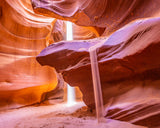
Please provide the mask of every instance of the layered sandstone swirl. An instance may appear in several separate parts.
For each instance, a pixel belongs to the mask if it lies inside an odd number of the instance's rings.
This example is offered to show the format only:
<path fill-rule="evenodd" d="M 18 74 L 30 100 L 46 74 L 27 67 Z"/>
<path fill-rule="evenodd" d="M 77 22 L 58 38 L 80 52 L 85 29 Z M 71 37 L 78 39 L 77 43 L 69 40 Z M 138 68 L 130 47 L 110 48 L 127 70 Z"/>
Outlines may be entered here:
<path fill-rule="evenodd" d="M 65 81 L 72 86 L 79 87 L 83 96 L 83 100 L 88 107 L 94 108 L 95 105 L 91 72 L 91 66 L 89 54 L 89 48 L 102 42 L 102 45 L 96 49 L 103 95 L 104 105 L 109 111 L 105 117 L 119 120 L 150 127 L 157 128 L 160 124 L 160 58 L 160 0 L 72 0 L 4 0 L 0 2 L 0 88 L 0 110 L 30 105 L 53 99 L 64 99 L 64 95 Z M 73 41 L 66 41 L 66 21 L 73 22 Z M 110 108 L 106 107 L 110 102 Z"/>

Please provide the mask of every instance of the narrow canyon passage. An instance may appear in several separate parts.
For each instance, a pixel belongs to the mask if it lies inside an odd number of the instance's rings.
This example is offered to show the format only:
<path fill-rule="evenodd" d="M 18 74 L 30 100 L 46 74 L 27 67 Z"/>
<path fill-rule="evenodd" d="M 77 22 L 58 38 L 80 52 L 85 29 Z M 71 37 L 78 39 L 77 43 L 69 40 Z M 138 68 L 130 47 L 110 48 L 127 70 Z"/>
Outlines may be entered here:
<path fill-rule="evenodd" d="M 135 0 L 131 1 L 125 0 L 117 0 L 116 2 L 112 0 L 4 0 L 0 2 L 0 128 L 41 128 L 67 128 L 71 127 L 96 128 L 113 128 L 117 127 L 124 128 L 139 128 L 143 127 L 156 128 L 160 128 L 160 58 L 159 60 L 160 52 L 160 0 Z M 100 87 L 94 88 L 93 83 L 95 83 Z M 91 50 L 94 47 L 96 47 L 92 53 Z M 98 57 L 89 56 L 94 54 Z M 99 121 L 101 117 L 105 120 Z"/>

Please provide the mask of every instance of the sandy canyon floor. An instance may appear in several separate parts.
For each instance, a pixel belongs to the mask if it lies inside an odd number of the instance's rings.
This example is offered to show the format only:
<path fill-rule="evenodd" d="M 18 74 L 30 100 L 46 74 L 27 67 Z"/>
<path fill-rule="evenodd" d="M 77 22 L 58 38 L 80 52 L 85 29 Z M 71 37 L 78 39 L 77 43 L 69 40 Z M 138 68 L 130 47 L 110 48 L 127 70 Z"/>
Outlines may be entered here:
<path fill-rule="evenodd" d="M 145 128 L 141 126 L 138 126 L 125 122 L 114 120 L 109 119 L 102 123 L 98 124 L 96 119 L 95 112 L 87 108 L 83 102 L 78 102 L 73 106 L 67 106 L 67 104 L 66 103 L 62 103 L 54 105 L 49 105 L 33 106 L 25 107 L 17 109 L 13 109 L 5 111 L 1 111 L 0 114 L 0 128 Z"/>

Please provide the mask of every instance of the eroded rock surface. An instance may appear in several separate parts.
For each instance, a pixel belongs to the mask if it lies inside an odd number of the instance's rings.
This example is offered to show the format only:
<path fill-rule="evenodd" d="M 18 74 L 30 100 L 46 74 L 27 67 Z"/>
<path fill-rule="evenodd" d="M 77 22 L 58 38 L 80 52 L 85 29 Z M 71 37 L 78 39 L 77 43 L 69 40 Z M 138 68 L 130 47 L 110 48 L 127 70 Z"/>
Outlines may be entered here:
<path fill-rule="evenodd" d="M 150 18 L 152 19 L 141 20 L 135 21 L 120 29 L 107 38 L 98 38 L 90 40 L 82 41 L 74 41 L 68 42 L 64 41 L 57 43 L 51 45 L 42 51 L 37 57 L 38 62 L 42 65 L 48 65 L 56 68 L 57 71 L 62 73 L 65 81 L 72 86 L 78 86 L 83 94 L 83 99 L 86 104 L 91 107 L 94 107 L 94 97 L 92 83 L 91 68 L 89 54 L 89 48 L 94 45 L 98 43 L 102 43 L 104 44 L 97 49 L 98 61 L 101 80 L 104 104 L 108 104 L 110 101 L 112 105 L 109 109 L 108 116 L 115 119 L 123 120 L 142 125 L 156 127 L 160 125 L 158 120 L 160 119 L 160 93 L 159 95 L 160 88 L 159 83 L 160 85 L 160 61 L 157 56 L 160 56 L 160 18 Z"/>
<path fill-rule="evenodd" d="M 49 91 L 54 90 L 57 86 L 58 81 L 57 76 L 55 69 L 47 66 L 43 67 L 36 61 L 36 55 L 38 55 L 40 51 L 46 47 L 46 37 L 51 29 L 50 24 L 55 19 L 51 18 L 47 18 L 33 13 L 32 8 L 30 1 L 4 0 L 0 2 L 0 62 L 0 110 L 3 109 L 15 108 L 36 103 L 41 102 L 43 93 L 45 93 Z"/>
<path fill-rule="evenodd" d="M 50 0 L 32 0 L 32 6 L 30 0 L 3 0 L 0 4 L 0 58 L 1 62 L 0 67 L 0 108 L 14 108 L 39 102 L 56 97 L 63 97 L 58 93 L 63 84 L 57 85 L 59 81 L 64 82 L 58 78 L 55 69 L 47 66 L 41 67 L 35 59 L 41 50 L 50 44 L 50 46 L 41 52 L 37 59 L 41 65 L 48 65 L 56 68 L 57 72 L 61 72 L 66 82 L 73 86 L 77 86 L 81 89 L 85 103 L 90 107 L 94 107 L 94 100 L 89 52 L 89 48 L 99 43 L 104 43 L 97 50 L 99 65 L 103 94 L 104 104 L 112 103 L 108 115 L 110 118 L 128 121 L 134 123 L 147 126 L 158 127 L 160 115 L 159 108 L 159 80 L 160 62 L 158 58 L 160 46 L 160 19 L 156 18 L 138 21 L 130 24 L 119 30 L 118 29 L 137 18 L 156 17 L 160 16 L 160 0 L 135 0 L 131 1 L 127 0 L 118 0 L 115 2 L 112 0 L 60 0 L 56 1 Z M 65 26 L 63 21 L 34 14 L 32 8 L 33 5 L 34 12 L 60 19 L 71 21 L 78 25 L 82 25 L 87 27 L 82 27 L 73 25 L 74 39 L 84 39 L 81 41 L 72 41 L 68 42 L 64 41 L 65 37 Z M 102 35 L 106 36 L 114 32 L 111 36 L 89 40 L 88 39 L 98 37 Z"/>
<path fill-rule="evenodd" d="M 48 99 L 52 99 L 58 95 L 57 93 L 60 92 L 60 97 L 63 97 L 63 91 L 58 90 L 58 87 L 62 89 L 62 86 L 57 84 L 59 80 L 57 77 L 58 76 L 54 68 L 48 67 L 47 66 L 43 67 L 37 62 L 35 58 L 40 52 L 44 48 L 53 43 L 61 41 L 66 39 L 66 22 L 64 21 L 39 15 L 34 13 L 31 4 L 31 0 L 3 0 L 0 4 L 0 61 L 1 59 L 0 68 L 0 110 L 3 109 L 16 108 L 21 106 L 33 104 Z M 97 28 L 89 27 L 81 27 L 74 24 L 73 27 L 74 36 L 72 37 L 76 40 L 83 39 L 88 39 L 98 37 L 102 30 Z M 63 82 L 62 78 L 60 82 Z"/>
<path fill-rule="evenodd" d="M 45 15 L 59 19 L 68 20 L 72 21 L 76 24 L 83 26 L 92 26 L 102 28 L 106 28 L 104 35 L 107 35 L 112 32 L 120 28 L 131 21 L 132 21 L 138 18 L 151 17 L 160 16 L 160 7 L 159 9 L 160 1 L 158 0 L 146 0 L 148 1 L 140 0 L 131 0 L 133 1 L 125 0 L 117 0 L 116 2 L 112 0 L 60 0 L 56 1 L 52 0 L 45 0 L 41 1 L 37 0 L 32 0 L 32 2 L 33 8 L 35 12 L 40 14 Z"/>

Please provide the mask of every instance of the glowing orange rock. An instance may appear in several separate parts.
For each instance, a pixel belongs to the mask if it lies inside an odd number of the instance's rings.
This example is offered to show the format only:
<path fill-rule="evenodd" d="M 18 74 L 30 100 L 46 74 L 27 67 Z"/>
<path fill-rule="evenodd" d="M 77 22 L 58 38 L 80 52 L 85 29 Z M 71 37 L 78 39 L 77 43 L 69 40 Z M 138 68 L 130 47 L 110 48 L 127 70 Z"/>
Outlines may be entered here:
<path fill-rule="evenodd" d="M 1 1 L 0 5 L 1 9 L 0 14 L 0 61 L 1 59 L 0 66 L 0 109 L 13 108 L 31 104 L 41 102 L 43 93 L 45 93 L 55 89 L 58 83 L 57 74 L 54 68 L 48 67 L 43 67 L 38 64 L 35 58 L 42 49 L 46 47 L 46 37 L 50 30 L 50 23 L 55 19 L 48 18 L 34 14 L 31 7 L 29 1 L 18 1 L 16 0 L 10 1 L 11 0 Z"/>

